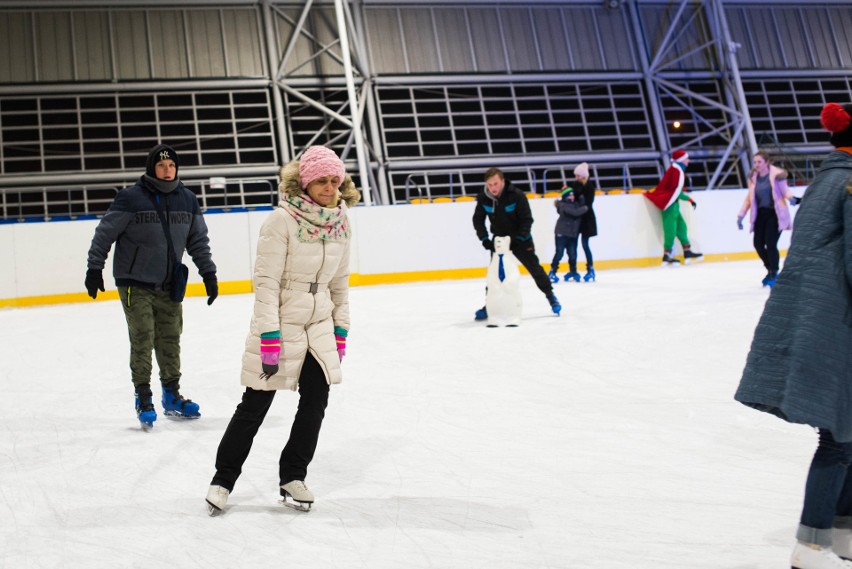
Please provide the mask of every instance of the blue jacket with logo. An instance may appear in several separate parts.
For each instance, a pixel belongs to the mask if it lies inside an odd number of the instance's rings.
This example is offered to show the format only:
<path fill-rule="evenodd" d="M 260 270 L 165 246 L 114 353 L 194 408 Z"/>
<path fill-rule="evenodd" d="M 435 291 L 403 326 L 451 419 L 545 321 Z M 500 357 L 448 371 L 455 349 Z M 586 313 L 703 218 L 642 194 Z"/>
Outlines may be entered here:
<path fill-rule="evenodd" d="M 201 275 L 215 273 L 216 267 L 212 260 L 207 229 L 198 201 L 194 193 L 181 183 L 171 192 L 162 192 L 152 187 L 143 175 L 136 184 L 120 191 L 97 227 L 88 254 L 88 269 L 102 270 L 113 242 L 116 246 L 113 263 L 113 273 L 117 286 L 142 286 L 147 288 L 167 290 L 174 270 L 163 227 L 153 200 L 157 200 L 167 218 L 171 237 L 177 259 L 181 259 L 185 250 L 190 254 Z"/>
<path fill-rule="evenodd" d="M 489 234 L 485 224 L 486 217 L 489 221 L 491 233 L 495 236 L 510 236 L 513 243 L 531 240 L 531 228 L 533 220 L 528 200 L 524 193 L 507 180 L 501 193 L 496 199 L 486 188 L 477 196 L 475 209 L 473 217 L 473 225 L 480 240 L 489 239 Z"/>

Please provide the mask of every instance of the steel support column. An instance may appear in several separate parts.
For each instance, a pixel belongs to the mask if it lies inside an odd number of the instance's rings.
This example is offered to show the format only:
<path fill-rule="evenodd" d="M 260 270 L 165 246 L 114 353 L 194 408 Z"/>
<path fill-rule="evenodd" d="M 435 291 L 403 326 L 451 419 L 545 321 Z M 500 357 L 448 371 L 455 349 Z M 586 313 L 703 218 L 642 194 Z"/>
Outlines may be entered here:
<path fill-rule="evenodd" d="M 360 178 L 365 205 L 372 205 L 372 197 L 370 189 L 370 182 L 362 129 L 361 117 L 358 111 L 359 107 L 354 81 L 350 50 L 348 26 L 345 17 L 342 0 L 334 0 L 336 14 L 344 65 L 344 72 L 346 80 L 346 85 L 352 119 L 352 130 L 355 146 Z"/>
<path fill-rule="evenodd" d="M 287 163 L 293 158 L 286 129 L 284 107 L 282 95 L 274 80 L 275 75 L 279 67 L 279 59 L 277 47 L 277 40 L 272 18 L 271 0 L 263 0 L 263 27 L 268 60 L 267 65 L 272 81 L 272 87 L 273 103 L 275 111 L 275 120 L 280 147 L 280 162 Z"/>
<path fill-rule="evenodd" d="M 668 28 L 657 46 L 652 46 L 642 21 L 639 9 L 641 0 L 630 0 L 629 5 L 636 37 L 656 133 L 665 154 L 664 161 L 668 164 L 671 147 L 661 97 L 664 93 L 693 115 L 699 128 L 697 136 L 683 146 L 688 151 L 691 146 L 710 136 L 720 136 L 728 142 L 724 150 L 703 149 L 702 155 L 709 161 L 717 161 L 706 189 L 713 189 L 730 174 L 732 168 L 725 169 L 730 155 L 743 157 L 746 141 L 755 152 L 756 145 L 735 54 L 736 44 L 731 40 L 722 0 L 701 0 L 700 4 L 692 0 L 680 0 L 673 15 Z M 702 53 L 717 63 L 711 78 L 718 83 L 724 102 L 709 98 L 691 89 L 689 79 L 695 79 L 695 74 L 675 69 L 676 64 L 697 53 Z M 706 30 L 710 40 L 679 52 L 675 49 L 681 36 L 703 11 L 706 18 Z M 725 119 L 722 125 L 716 127 L 690 107 L 681 96 L 686 96 L 723 112 Z M 690 7 L 692 14 L 684 21 Z"/>
<path fill-rule="evenodd" d="M 658 148 L 662 159 L 667 168 L 670 161 L 670 144 L 663 116 L 663 111 L 658 90 L 651 71 L 651 64 L 649 51 L 636 0 L 630 0 L 628 5 L 631 15 L 630 19 L 632 24 L 636 43 L 636 50 L 639 56 L 645 86 Z"/>
<path fill-rule="evenodd" d="M 337 28 L 334 33 L 338 39 L 329 44 L 324 44 L 306 28 L 311 22 L 311 11 L 319 9 L 313 0 L 306 0 L 297 21 L 293 21 L 280 10 L 269 9 L 267 27 L 272 26 L 272 19 L 276 13 L 285 18 L 293 25 L 292 34 L 287 42 L 281 58 L 276 58 L 271 79 L 279 95 L 286 94 L 302 101 L 349 130 L 343 159 L 350 146 L 354 146 L 359 177 L 365 205 L 371 205 L 377 200 L 381 203 L 390 203 L 380 133 L 376 116 L 376 107 L 372 97 L 373 85 L 369 78 L 368 65 L 361 33 L 356 27 L 361 25 L 360 12 L 354 18 L 344 0 L 334 0 L 335 19 Z M 302 60 L 298 67 L 286 70 L 300 38 L 307 38 L 311 46 L 311 56 L 308 61 L 313 61 L 322 56 L 328 56 L 343 67 L 343 76 L 297 77 L 292 74 L 307 62 Z M 342 82 L 347 92 L 347 101 L 340 105 L 330 105 L 311 96 L 310 89 Z M 368 126 L 373 144 L 367 145 L 364 126 Z M 371 186 L 373 179 L 378 187 L 378 195 L 374 196 Z M 298 156 L 303 149 L 293 148 L 293 155 Z M 378 175 L 374 177 L 374 166 Z M 273 0 L 264 0 L 271 4 Z"/>

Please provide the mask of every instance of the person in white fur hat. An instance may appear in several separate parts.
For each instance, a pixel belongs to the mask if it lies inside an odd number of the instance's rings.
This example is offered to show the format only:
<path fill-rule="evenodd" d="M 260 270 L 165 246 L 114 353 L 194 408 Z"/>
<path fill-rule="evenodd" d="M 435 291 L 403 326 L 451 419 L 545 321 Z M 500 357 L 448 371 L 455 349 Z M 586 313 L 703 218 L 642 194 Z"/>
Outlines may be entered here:
<path fill-rule="evenodd" d="M 347 210 L 359 201 L 360 195 L 338 156 L 331 149 L 312 145 L 301 157 L 281 169 L 280 202 L 260 229 L 254 273 L 255 304 L 242 364 L 241 382 L 245 391 L 218 447 L 214 474 L 206 499 L 211 516 L 220 513 L 224 508 L 248 456 L 253 440 L 269 409 L 277 390 L 298 390 L 300 398 L 295 418 L 279 462 L 279 486 L 286 505 L 302 510 L 309 510 L 315 498 L 305 484 L 307 469 L 315 453 L 331 385 L 342 382 L 341 362 L 344 356 L 350 323 L 348 298 L 351 231 Z"/>
<path fill-rule="evenodd" d="M 590 171 L 588 163 L 582 162 L 573 169 L 575 181 L 566 186 L 563 191 L 569 187 L 573 189 L 576 201 L 585 205 L 587 209 L 580 219 L 579 234 L 580 240 L 586 259 L 586 274 L 582 277 L 585 282 L 594 282 L 596 278 L 593 262 L 593 257 L 589 242 L 590 238 L 597 235 L 597 224 L 593 204 L 597 188 L 590 178 Z M 575 242 L 573 250 L 569 249 L 569 273 L 564 276 L 566 281 L 573 280 L 580 281 L 580 276 L 577 270 L 577 251 Z M 553 282 L 555 273 L 550 277 Z"/>

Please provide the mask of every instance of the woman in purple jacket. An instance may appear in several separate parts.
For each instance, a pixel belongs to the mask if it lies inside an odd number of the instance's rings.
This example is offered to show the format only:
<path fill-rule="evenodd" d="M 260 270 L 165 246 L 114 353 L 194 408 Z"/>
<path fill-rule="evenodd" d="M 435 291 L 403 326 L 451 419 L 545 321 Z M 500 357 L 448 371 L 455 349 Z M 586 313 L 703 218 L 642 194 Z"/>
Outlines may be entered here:
<path fill-rule="evenodd" d="M 743 230 L 743 220 L 748 210 L 750 214 L 750 230 L 754 233 L 753 245 L 768 271 L 762 281 L 762 285 L 770 287 L 774 285 L 779 271 L 779 255 L 777 244 L 782 231 L 793 228 L 787 201 L 796 206 L 801 199 L 795 197 L 787 184 L 787 171 L 773 165 L 766 151 L 760 151 L 753 156 L 753 168 L 749 176 L 747 195 L 738 214 L 737 223 L 739 229 Z"/>

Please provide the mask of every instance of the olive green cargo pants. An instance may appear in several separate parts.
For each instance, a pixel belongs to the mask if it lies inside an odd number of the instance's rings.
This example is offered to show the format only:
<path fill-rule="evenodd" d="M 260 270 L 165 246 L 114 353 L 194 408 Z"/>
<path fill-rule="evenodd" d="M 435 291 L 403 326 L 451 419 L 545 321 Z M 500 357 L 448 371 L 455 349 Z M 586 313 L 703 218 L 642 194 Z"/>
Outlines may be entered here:
<path fill-rule="evenodd" d="M 155 353 L 160 373 L 160 382 L 164 384 L 180 379 L 180 338 L 182 331 L 182 304 L 170 301 L 168 291 L 160 291 L 133 286 L 131 287 L 117 287 L 128 326 L 130 345 L 130 365 L 132 380 L 135 388 L 150 384 L 152 369 L 152 349 Z"/>

